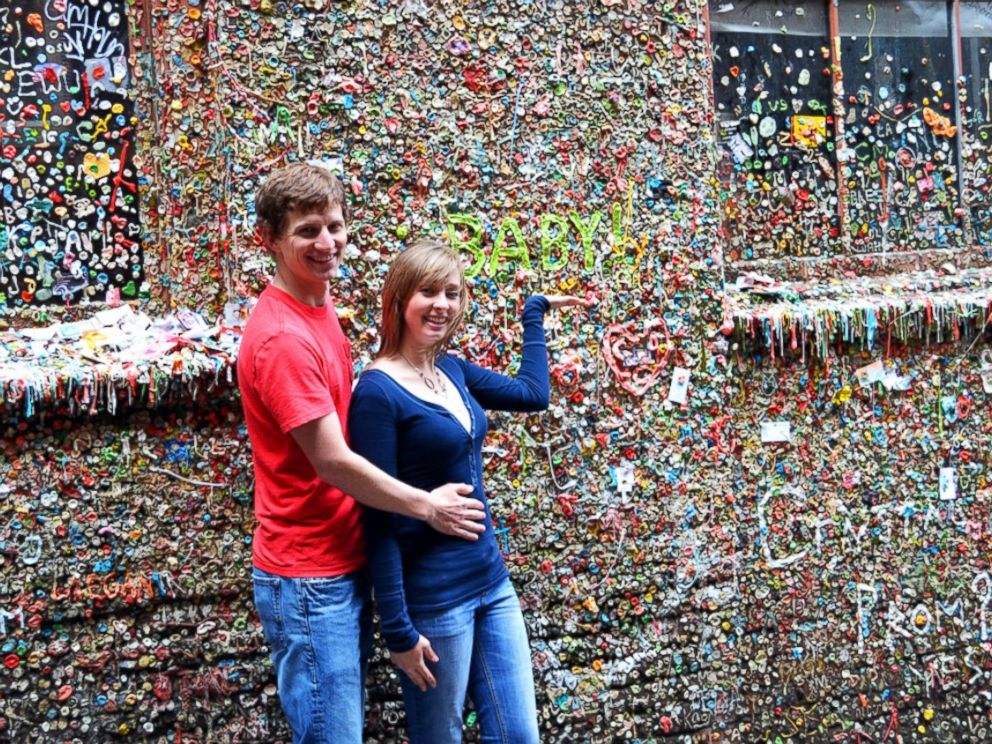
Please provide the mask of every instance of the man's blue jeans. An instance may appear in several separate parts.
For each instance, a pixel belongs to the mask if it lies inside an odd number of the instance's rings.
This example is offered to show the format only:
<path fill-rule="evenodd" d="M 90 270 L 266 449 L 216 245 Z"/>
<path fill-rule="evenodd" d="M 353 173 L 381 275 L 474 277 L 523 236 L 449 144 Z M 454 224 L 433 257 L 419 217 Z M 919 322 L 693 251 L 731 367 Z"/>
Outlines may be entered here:
<path fill-rule="evenodd" d="M 364 719 L 364 685 L 372 634 L 369 585 L 364 571 L 330 578 L 284 578 L 253 568 L 254 599 L 276 672 L 280 702 L 292 729 L 294 744 L 361 744 Z"/>
<path fill-rule="evenodd" d="M 410 613 L 414 627 L 430 641 L 440 661 L 429 666 L 437 681 L 437 687 L 422 693 L 404 673 L 400 673 L 408 722 L 410 744 L 456 744 L 462 741 L 462 724 L 466 692 L 477 710 L 482 742 L 508 744 L 537 744 L 539 739 L 531 657 L 519 601 L 510 581 L 506 579 L 483 596 L 455 607 L 433 613 Z"/>

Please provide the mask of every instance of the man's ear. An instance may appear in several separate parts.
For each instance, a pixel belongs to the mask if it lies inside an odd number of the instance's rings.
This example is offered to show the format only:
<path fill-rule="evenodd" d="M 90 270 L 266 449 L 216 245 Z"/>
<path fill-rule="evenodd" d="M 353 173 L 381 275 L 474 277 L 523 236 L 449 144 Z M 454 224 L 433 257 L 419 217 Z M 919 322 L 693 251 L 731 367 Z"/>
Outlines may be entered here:
<path fill-rule="evenodd" d="M 256 233 L 259 240 L 268 253 L 275 255 L 275 252 L 272 237 L 271 228 L 266 224 L 260 223 L 256 225 Z"/>

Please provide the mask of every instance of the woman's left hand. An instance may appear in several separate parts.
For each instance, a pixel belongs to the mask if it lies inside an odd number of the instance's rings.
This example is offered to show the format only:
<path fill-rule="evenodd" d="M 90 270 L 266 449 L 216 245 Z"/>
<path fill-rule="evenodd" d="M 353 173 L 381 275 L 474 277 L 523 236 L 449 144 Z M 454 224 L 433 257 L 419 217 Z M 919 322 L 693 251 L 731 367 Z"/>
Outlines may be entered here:
<path fill-rule="evenodd" d="M 408 651 L 402 652 L 390 652 L 390 657 L 394 664 L 401 669 L 422 692 L 426 692 L 428 687 L 432 688 L 436 687 L 436 680 L 428 667 L 426 662 L 437 663 L 439 659 L 437 655 L 433 650 L 428 639 L 421 635 L 416 645 Z"/>
<path fill-rule="evenodd" d="M 549 304 L 551 310 L 572 306 L 578 306 L 589 307 L 595 303 L 595 299 L 579 297 L 570 295 L 543 295 Z"/>

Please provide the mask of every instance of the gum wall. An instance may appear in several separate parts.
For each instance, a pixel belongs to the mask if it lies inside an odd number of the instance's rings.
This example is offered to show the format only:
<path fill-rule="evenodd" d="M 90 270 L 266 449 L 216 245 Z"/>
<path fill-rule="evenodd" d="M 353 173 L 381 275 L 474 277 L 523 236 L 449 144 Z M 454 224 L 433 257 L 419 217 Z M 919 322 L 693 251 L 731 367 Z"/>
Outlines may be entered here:
<path fill-rule="evenodd" d="M 989 298 L 988 91 L 938 49 L 888 32 L 892 3 L 840 3 L 851 25 L 836 46 L 803 30 L 819 3 L 757 3 L 781 29 L 773 38 L 730 24 L 735 4 L 685 0 L 15 0 L 0 7 L 0 247 L 2 426 L 0 486 L 0 741 L 276 742 L 289 737 L 250 594 L 251 458 L 232 370 L 238 328 L 272 267 L 253 234 L 252 194 L 267 173 L 282 162 L 318 158 L 341 170 L 355 213 L 346 263 L 335 289 L 359 370 L 376 350 L 377 300 L 388 259 L 416 235 L 444 236 L 465 255 L 473 297 L 457 347 L 472 361 L 511 371 L 519 358 L 518 310 L 532 291 L 595 294 L 596 307 L 551 321 L 552 407 L 540 416 L 493 415 L 486 473 L 503 550 L 526 611 L 545 742 L 978 742 L 992 740 L 992 629 Z M 405 740 L 396 672 L 377 651 L 369 684 L 368 741 Z M 983 40 L 972 40 L 971 55 L 988 67 Z M 468 741 L 479 738 L 472 712 L 466 715 Z"/>

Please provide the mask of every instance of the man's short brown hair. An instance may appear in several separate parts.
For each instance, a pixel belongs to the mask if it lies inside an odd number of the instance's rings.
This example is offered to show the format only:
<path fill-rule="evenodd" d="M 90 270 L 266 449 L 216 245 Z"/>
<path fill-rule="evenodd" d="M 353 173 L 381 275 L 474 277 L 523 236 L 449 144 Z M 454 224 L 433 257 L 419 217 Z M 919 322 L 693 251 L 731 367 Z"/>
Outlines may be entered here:
<path fill-rule="evenodd" d="M 257 192 L 255 198 L 256 225 L 274 239 L 280 237 L 286 224 L 287 215 L 294 210 L 310 212 L 340 205 L 346 226 L 350 221 L 350 210 L 342 182 L 325 167 L 309 163 L 293 163 L 271 172 Z"/>

